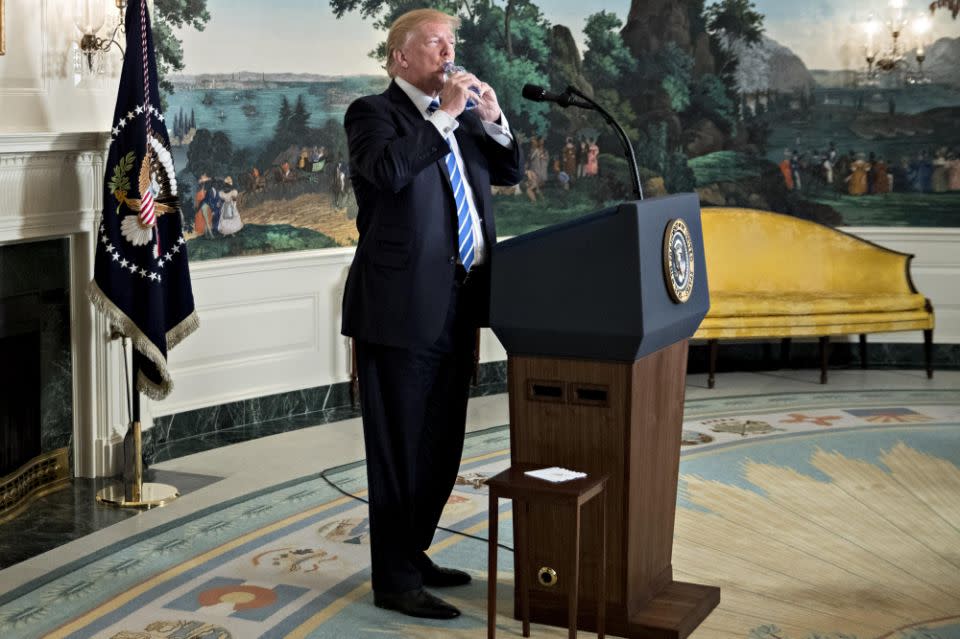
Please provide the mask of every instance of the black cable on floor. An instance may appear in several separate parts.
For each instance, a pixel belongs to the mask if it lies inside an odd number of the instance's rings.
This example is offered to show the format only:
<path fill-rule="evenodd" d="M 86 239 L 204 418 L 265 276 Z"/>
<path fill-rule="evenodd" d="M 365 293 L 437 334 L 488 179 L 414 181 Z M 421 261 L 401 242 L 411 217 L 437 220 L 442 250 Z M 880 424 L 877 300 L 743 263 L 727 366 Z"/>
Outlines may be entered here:
<path fill-rule="evenodd" d="M 326 474 L 335 468 L 328 468 L 321 471 L 320 476 L 327 484 L 345 496 L 368 505 L 369 501 L 346 491 L 330 479 Z M 438 526 L 438 529 L 447 532 L 489 544 L 489 539 L 463 532 L 441 526 Z M 514 552 L 513 548 L 500 543 L 496 544 L 500 548 L 510 552 Z"/>

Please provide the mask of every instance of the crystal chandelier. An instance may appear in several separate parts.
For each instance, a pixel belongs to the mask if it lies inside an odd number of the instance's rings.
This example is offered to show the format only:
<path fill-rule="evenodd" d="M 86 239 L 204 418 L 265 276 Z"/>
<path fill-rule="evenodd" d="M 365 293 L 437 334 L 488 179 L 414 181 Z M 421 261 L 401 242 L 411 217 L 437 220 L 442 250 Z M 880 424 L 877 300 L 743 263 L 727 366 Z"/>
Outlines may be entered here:
<path fill-rule="evenodd" d="M 925 14 L 919 14 L 911 20 L 905 11 L 905 0 L 890 0 L 886 20 L 872 13 L 864 26 L 866 41 L 864 46 L 866 69 L 861 80 L 864 85 L 879 85 L 883 75 L 893 77 L 895 82 L 911 84 L 928 83 L 929 79 L 924 76 L 922 66 L 925 58 L 924 47 L 924 39 L 930 28 L 930 20 Z M 904 41 L 908 27 L 917 44 L 914 68 L 904 50 Z M 882 42 L 881 33 L 885 31 L 889 36 L 885 47 Z"/>

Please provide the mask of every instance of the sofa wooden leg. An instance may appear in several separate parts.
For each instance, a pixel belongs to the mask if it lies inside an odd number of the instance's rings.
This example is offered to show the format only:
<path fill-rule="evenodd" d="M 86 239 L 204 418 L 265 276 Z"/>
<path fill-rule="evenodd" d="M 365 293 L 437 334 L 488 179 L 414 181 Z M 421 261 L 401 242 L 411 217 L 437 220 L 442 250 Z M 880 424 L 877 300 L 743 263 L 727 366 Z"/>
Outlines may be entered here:
<path fill-rule="evenodd" d="M 867 338 L 866 334 L 859 334 L 859 345 L 860 365 L 861 369 L 867 369 Z"/>
<path fill-rule="evenodd" d="M 713 389 L 715 386 L 715 377 L 718 346 L 718 339 L 712 339 L 708 341 L 708 388 Z"/>
<path fill-rule="evenodd" d="M 828 376 L 827 372 L 827 368 L 829 356 L 829 336 L 819 337 L 819 347 L 821 368 L 820 371 L 820 384 L 826 384 Z"/>
<path fill-rule="evenodd" d="M 926 329 L 923 331 L 924 335 L 924 352 L 927 378 L 932 380 L 933 374 L 932 362 L 933 348 L 932 336 L 933 330 L 931 329 Z"/>
<path fill-rule="evenodd" d="M 781 339 L 780 352 L 780 361 L 781 368 L 785 368 L 789 363 L 792 339 L 788 337 Z"/>

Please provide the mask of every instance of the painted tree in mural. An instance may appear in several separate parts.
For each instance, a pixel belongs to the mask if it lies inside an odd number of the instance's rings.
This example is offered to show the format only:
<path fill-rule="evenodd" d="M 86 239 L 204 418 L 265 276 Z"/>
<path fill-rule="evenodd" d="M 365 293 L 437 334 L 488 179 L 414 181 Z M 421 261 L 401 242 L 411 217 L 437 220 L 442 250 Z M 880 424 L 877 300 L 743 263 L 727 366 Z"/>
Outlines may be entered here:
<path fill-rule="evenodd" d="M 737 72 L 740 66 L 740 61 L 749 59 L 756 45 L 761 42 L 763 34 L 763 15 L 756 11 L 751 0 L 722 0 L 705 9 L 706 28 L 711 37 L 712 50 L 716 65 L 716 74 L 723 79 L 728 87 L 737 88 Z"/>
<path fill-rule="evenodd" d="M 528 0 L 508 0 L 502 7 L 489 0 L 435 0 L 431 2 L 420 0 L 331 0 L 330 5 L 337 17 L 356 11 L 366 18 L 371 18 L 376 28 L 386 31 L 395 18 L 412 9 L 428 6 L 463 17 L 459 35 L 462 44 L 458 51 L 458 62 L 498 89 L 498 97 L 503 107 L 523 130 L 543 133 L 547 126 L 547 106 L 522 100 L 518 90 L 514 92 L 503 91 L 503 87 L 519 87 L 531 82 L 536 83 L 543 77 L 550 59 L 549 28 L 539 8 Z M 383 42 L 369 55 L 382 60 L 385 55 L 385 46 Z"/>
<path fill-rule="evenodd" d="M 615 14 L 602 11 L 587 17 L 584 28 L 586 50 L 583 56 L 583 74 L 590 79 L 594 89 L 595 97 L 621 124 L 630 138 L 635 139 L 638 134 L 636 127 L 636 116 L 626 95 L 630 93 L 628 79 L 638 71 L 638 61 L 627 48 L 618 31 L 624 24 Z"/>
<path fill-rule="evenodd" d="M 939 9 L 945 9 L 949 10 L 953 19 L 956 19 L 960 11 L 960 0 L 936 0 L 929 5 L 930 12 L 932 13 Z"/>
<path fill-rule="evenodd" d="M 153 30 L 161 92 L 168 94 L 173 92 L 174 88 L 171 82 L 166 78 L 171 71 L 180 71 L 184 69 L 182 41 L 174 35 L 174 30 L 187 26 L 203 31 L 210 18 L 207 8 L 207 0 L 155 0 Z"/>

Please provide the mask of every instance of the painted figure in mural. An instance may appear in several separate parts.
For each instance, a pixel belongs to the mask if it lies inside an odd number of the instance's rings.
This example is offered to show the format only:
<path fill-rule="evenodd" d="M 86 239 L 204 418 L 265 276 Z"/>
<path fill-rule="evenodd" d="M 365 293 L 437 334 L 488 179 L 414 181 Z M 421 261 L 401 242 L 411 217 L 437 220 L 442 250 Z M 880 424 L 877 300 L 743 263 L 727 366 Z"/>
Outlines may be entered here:
<path fill-rule="evenodd" d="M 598 175 L 598 164 L 599 148 L 596 142 L 596 138 L 592 138 L 587 144 L 586 158 L 586 162 L 584 166 L 584 175 L 589 177 Z"/>
<path fill-rule="evenodd" d="M 960 191 L 960 155 L 955 151 L 951 151 L 948 155 L 948 187 L 950 191 Z"/>
<path fill-rule="evenodd" d="M 911 189 L 912 176 L 909 158 L 904 156 L 900 158 L 899 164 L 894 165 L 890 170 L 891 178 L 891 190 L 897 192 L 905 192 Z"/>
<path fill-rule="evenodd" d="M 256 167 L 252 167 L 248 179 L 248 186 L 247 190 L 256 193 L 260 193 L 264 191 L 266 187 L 266 177 L 260 172 L 259 168 L 255 166 Z"/>
<path fill-rule="evenodd" d="M 802 188 L 801 177 L 801 158 L 798 150 L 794 149 L 790 159 L 790 169 L 792 176 L 794 189 L 799 190 Z"/>
<path fill-rule="evenodd" d="M 863 153 L 858 153 L 855 160 L 851 165 L 851 172 L 846 178 L 848 194 L 857 196 L 866 194 L 868 192 L 867 179 L 867 173 L 869 166 Z"/>
<path fill-rule="evenodd" d="M 577 166 L 577 177 L 581 178 L 585 176 L 585 169 L 587 160 L 588 148 L 588 144 L 585 138 L 581 137 L 578 145 L 577 146 L 576 160 Z"/>
<path fill-rule="evenodd" d="M 203 173 L 198 180 L 197 192 L 195 196 L 195 209 L 194 232 L 198 235 L 202 235 L 209 238 L 214 238 L 213 227 L 213 212 L 208 200 L 208 192 L 212 190 L 211 179 L 208 175 Z"/>
<path fill-rule="evenodd" d="M 917 155 L 916 159 L 910 164 L 911 174 L 911 184 L 912 190 L 923 193 L 929 193 L 932 189 L 932 184 L 933 164 L 926 150 L 921 150 Z"/>
<path fill-rule="evenodd" d="M 949 188 L 947 153 L 946 147 L 942 147 L 937 150 L 932 163 L 933 167 L 931 181 L 931 192 L 940 193 L 946 192 Z"/>
<path fill-rule="evenodd" d="M 231 176 L 227 176 L 224 181 L 224 186 L 220 192 L 220 197 L 222 202 L 220 220 L 217 230 L 222 235 L 227 236 L 235 234 L 243 228 L 243 223 L 241 219 L 237 203 L 239 196 L 239 192 L 235 187 Z"/>
<path fill-rule="evenodd" d="M 538 197 L 543 197 L 540 191 L 540 178 L 532 168 L 528 167 L 525 172 L 525 191 L 529 200 L 534 203 L 537 201 Z"/>
<path fill-rule="evenodd" d="M 571 179 L 569 174 L 564 169 L 559 158 L 555 159 L 553 168 L 556 178 L 562 189 L 566 191 L 569 190 Z"/>
<path fill-rule="evenodd" d="M 845 154 L 839 155 L 834 165 L 833 171 L 834 173 L 834 185 L 836 193 L 846 193 L 848 189 L 848 183 L 847 178 L 851 171 L 851 168 L 856 156 L 854 151 L 850 150 Z"/>
<path fill-rule="evenodd" d="M 784 155 L 783 159 L 778 165 L 783 176 L 786 187 L 789 190 L 793 190 L 794 186 L 793 173 L 791 163 L 791 155 L 789 150 L 784 150 Z"/>
<path fill-rule="evenodd" d="M 562 165 L 563 171 L 568 175 L 568 182 L 576 176 L 577 166 L 577 147 L 574 142 L 573 138 L 568 136 L 566 139 L 565 144 L 562 150 Z"/>
<path fill-rule="evenodd" d="M 423 588 L 463 585 L 471 580 L 467 572 L 436 566 L 426 554 L 456 479 L 464 440 L 467 401 L 478 327 L 486 323 L 489 312 L 489 266 L 496 239 L 491 185 L 516 186 L 524 175 L 520 152 L 492 87 L 467 71 L 444 72 L 455 57 L 457 18 L 431 9 L 418 9 L 400 16 L 391 26 L 386 40 L 387 71 L 392 81 L 384 93 L 359 98 L 348 107 L 344 121 L 350 157 L 350 177 L 357 202 L 359 241 L 344 289 L 342 333 L 355 339 L 369 485 L 372 579 L 375 605 L 418 617 L 453 618 L 460 611 Z M 468 98 L 477 104 L 467 111 Z"/>
<path fill-rule="evenodd" d="M 528 166 L 538 175 L 539 184 L 544 184 L 548 178 L 548 165 L 549 155 L 545 147 L 545 137 L 532 136 L 530 142 L 530 150 L 527 160 Z"/>
<path fill-rule="evenodd" d="M 335 207 L 343 207 L 346 203 L 348 192 L 348 182 L 347 167 L 346 163 L 338 159 L 335 165 L 332 178 L 331 189 Z"/>
<path fill-rule="evenodd" d="M 218 188 L 216 182 L 211 182 L 211 186 L 206 189 L 206 196 L 201 207 L 208 207 L 209 213 L 211 236 L 216 236 L 220 224 L 223 202 L 221 195 L 222 187 Z"/>
<path fill-rule="evenodd" d="M 889 193 L 892 189 L 892 176 L 889 172 L 887 162 L 883 157 L 879 157 L 872 164 L 871 172 L 873 176 L 873 193 L 878 194 L 884 194 Z"/>

